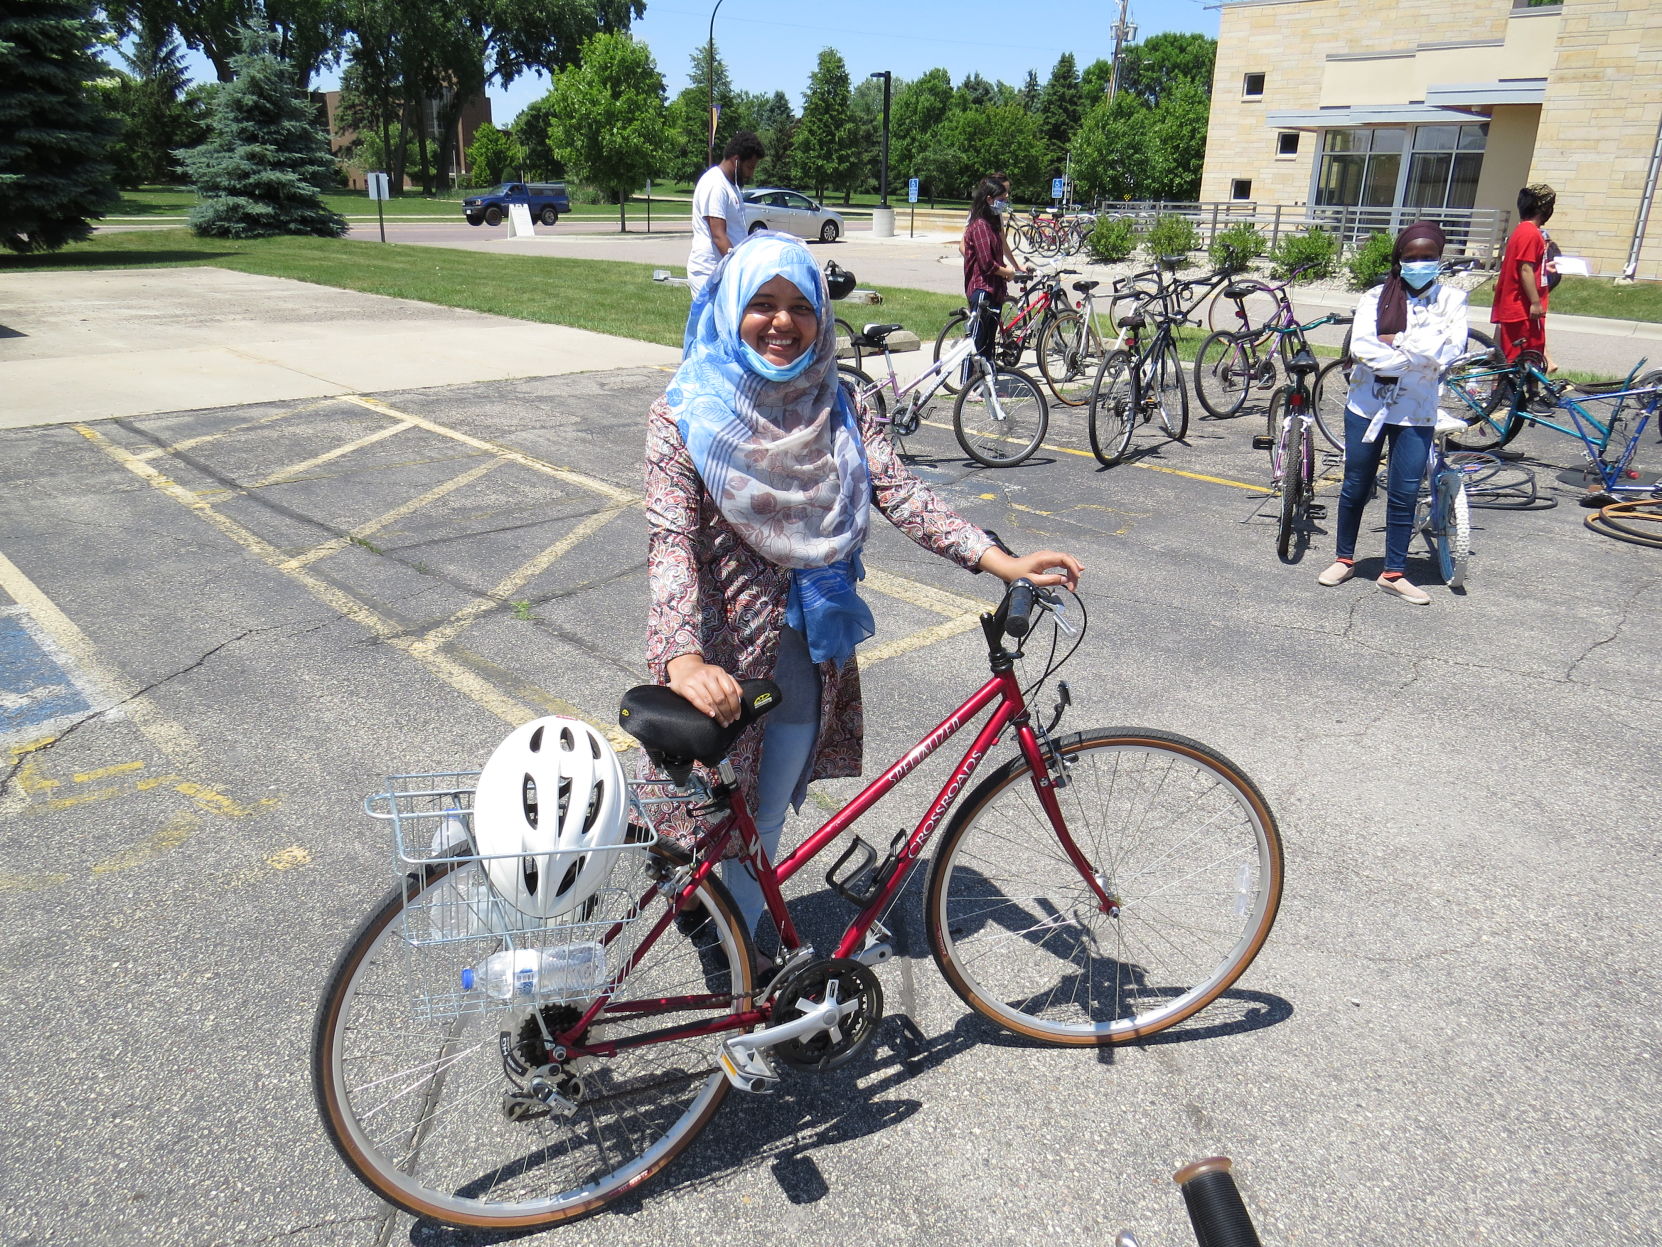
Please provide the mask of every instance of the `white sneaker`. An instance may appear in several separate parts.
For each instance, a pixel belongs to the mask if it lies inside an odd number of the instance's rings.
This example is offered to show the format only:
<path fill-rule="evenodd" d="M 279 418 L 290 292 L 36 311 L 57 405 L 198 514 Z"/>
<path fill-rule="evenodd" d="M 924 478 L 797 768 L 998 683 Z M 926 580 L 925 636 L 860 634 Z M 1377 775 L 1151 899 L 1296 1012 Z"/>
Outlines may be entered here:
<path fill-rule="evenodd" d="M 1351 578 L 1354 574 L 1354 568 L 1352 564 L 1341 561 L 1336 561 L 1318 575 L 1318 583 L 1323 586 L 1331 587 L 1336 586 Z"/>
<path fill-rule="evenodd" d="M 1433 599 L 1421 589 L 1404 578 L 1387 579 L 1382 575 L 1376 582 L 1380 588 L 1395 595 L 1412 604 L 1419 605 L 1429 605 Z"/>

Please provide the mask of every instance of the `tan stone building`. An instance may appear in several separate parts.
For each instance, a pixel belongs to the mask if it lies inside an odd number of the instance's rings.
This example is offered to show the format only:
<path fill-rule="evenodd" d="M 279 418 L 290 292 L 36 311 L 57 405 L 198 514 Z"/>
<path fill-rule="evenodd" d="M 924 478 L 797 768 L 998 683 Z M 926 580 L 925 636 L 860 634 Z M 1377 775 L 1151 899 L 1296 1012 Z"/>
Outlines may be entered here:
<path fill-rule="evenodd" d="M 1641 239 L 1638 230 L 1662 160 L 1662 0 L 1228 0 L 1223 4 L 1201 199 L 1305 206 L 1327 217 L 1335 210 L 1366 209 L 1374 228 L 1441 214 L 1454 221 L 1475 208 L 1472 234 L 1514 223 L 1516 191 L 1527 182 L 1550 182 L 1559 192 L 1551 232 L 1567 254 L 1587 256 L 1600 276 L 1621 274 L 1638 242 L 1637 277 L 1662 279 L 1662 203 L 1655 204 Z"/>

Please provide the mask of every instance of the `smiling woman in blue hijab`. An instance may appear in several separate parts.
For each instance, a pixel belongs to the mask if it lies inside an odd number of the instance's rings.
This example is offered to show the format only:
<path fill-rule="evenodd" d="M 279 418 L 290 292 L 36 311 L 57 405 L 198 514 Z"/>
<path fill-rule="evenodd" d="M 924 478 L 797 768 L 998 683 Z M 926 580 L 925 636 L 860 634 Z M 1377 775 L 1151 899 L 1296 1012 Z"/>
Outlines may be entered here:
<path fill-rule="evenodd" d="M 646 468 L 650 592 L 647 656 L 653 677 L 725 724 L 739 714 L 739 679 L 770 677 L 783 689 L 782 705 L 737 740 L 732 756 L 770 858 L 775 856 L 787 811 L 801 803 L 810 780 L 859 774 L 863 720 L 855 648 L 879 626 L 857 590 L 871 513 L 875 509 L 918 544 L 968 569 L 1041 584 L 1076 584 L 1081 567 L 1071 555 L 1047 550 L 1016 558 L 1003 553 L 902 466 L 881 427 L 854 410 L 836 376 L 834 323 L 822 274 L 803 244 L 787 235 L 753 234 L 728 254 L 696 298 L 688 321 L 683 364 L 649 416 Z M 727 862 L 723 877 L 753 931 L 764 908 L 759 887 L 747 872 Z M 667 830 L 690 837 L 690 823 Z"/>

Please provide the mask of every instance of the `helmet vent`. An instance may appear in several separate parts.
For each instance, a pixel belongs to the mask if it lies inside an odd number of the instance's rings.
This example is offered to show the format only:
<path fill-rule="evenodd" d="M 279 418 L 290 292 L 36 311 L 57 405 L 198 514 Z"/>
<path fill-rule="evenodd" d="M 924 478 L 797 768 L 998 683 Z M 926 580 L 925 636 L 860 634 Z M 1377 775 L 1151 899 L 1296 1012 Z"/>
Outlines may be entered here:
<path fill-rule="evenodd" d="M 568 753 L 574 751 L 575 747 L 575 737 L 570 728 L 563 726 L 560 733 L 559 742 L 559 746 L 561 750 Z"/>
<path fill-rule="evenodd" d="M 532 828 L 538 825 L 538 795 L 536 782 L 528 772 L 523 778 L 522 801 L 523 810 L 526 821 Z"/>
<path fill-rule="evenodd" d="M 544 729 L 540 726 L 535 729 L 529 739 L 528 746 L 529 751 L 533 753 L 539 752 L 541 748 L 542 738 Z"/>

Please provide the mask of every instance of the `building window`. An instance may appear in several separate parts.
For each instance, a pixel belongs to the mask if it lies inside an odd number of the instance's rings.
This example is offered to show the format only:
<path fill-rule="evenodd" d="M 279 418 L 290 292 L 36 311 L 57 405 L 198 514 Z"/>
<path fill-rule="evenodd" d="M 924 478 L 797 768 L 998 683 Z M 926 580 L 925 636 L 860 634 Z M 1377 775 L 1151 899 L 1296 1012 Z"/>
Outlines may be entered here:
<path fill-rule="evenodd" d="M 1487 124 L 1420 126 L 1415 131 L 1402 201 L 1405 206 L 1419 208 L 1473 208 L 1487 137 Z"/>
<path fill-rule="evenodd" d="M 1298 155 L 1300 143 L 1300 134 L 1296 131 L 1283 131 L 1278 133 L 1277 144 L 1277 157 L 1292 157 Z"/>
<path fill-rule="evenodd" d="M 1264 91 L 1265 73 L 1245 73 L 1243 80 L 1242 94 L 1243 98 L 1262 98 Z"/>
<path fill-rule="evenodd" d="M 1232 179 L 1230 198 L 1234 201 L 1250 201 L 1252 191 L 1252 183 L 1250 179 Z"/>
<path fill-rule="evenodd" d="M 1383 127 L 1372 129 L 1327 130 L 1323 134 L 1314 203 L 1321 206 L 1389 207 L 1394 205 L 1407 131 L 1402 128 Z"/>

